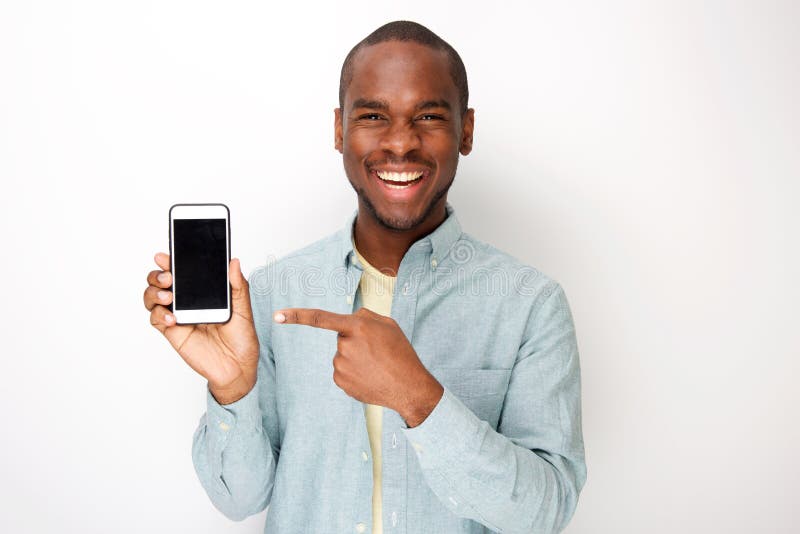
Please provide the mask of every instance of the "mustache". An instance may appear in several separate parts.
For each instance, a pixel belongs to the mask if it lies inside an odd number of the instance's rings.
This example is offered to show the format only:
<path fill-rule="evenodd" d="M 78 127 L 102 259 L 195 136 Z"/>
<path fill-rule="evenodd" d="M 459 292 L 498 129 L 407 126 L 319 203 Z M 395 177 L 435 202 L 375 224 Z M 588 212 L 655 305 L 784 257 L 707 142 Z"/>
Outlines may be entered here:
<path fill-rule="evenodd" d="M 435 163 L 418 155 L 410 154 L 401 158 L 395 158 L 390 156 L 372 160 L 366 160 L 365 165 L 370 169 L 377 166 L 388 165 L 392 165 L 399 166 L 411 164 L 421 165 L 430 168 L 435 167 Z"/>

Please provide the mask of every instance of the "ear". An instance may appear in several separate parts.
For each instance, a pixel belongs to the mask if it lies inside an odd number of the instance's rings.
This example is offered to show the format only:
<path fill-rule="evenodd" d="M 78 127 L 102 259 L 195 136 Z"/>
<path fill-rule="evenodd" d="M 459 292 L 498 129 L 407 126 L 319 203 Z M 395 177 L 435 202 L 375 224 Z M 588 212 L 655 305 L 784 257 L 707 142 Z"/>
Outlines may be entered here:
<path fill-rule="evenodd" d="M 462 155 L 466 156 L 472 151 L 474 124 L 474 108 L 469 108 L 462 118 L 462 128 L 460 145 L 459 150 Z"/>
<path fill-rule="evenodd" d="M 343 130 L 341 108 L 335 108 L 334 111 L 335 116 L 334 131 L 334 145 L 336 150 L 342 153 L 343 148 Z"/>

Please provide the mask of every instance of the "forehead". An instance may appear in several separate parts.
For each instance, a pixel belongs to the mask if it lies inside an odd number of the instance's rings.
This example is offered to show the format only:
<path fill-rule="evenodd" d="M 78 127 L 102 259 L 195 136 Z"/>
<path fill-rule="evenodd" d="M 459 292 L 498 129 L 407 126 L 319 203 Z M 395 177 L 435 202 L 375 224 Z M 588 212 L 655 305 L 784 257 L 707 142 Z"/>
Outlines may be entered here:
<path fill-rule="evenodd" d="M 345 94 L 345 109 L 349 109 L 353 102 L 357 99 L 381 100 L 389 103 L 390 107 L 414 106 L 421 101 L 436 100 L 444 100 L 449 102 L 452 109 L 458 109 L 458 91 L 452 78 L 449 59 L 446 52 L 413 42 L 390 41 L 368 46 L 359 50 L 353 59 L 352 66 L 352 77 Z"/>

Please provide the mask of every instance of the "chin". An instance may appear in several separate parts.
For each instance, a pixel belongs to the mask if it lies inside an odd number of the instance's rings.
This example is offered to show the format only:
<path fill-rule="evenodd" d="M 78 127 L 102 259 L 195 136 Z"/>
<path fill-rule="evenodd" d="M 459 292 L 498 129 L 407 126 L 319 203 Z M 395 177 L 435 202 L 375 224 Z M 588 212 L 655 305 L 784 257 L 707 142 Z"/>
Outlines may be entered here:
<path fill-rule="evenodd" d="M 409 214 L 403 214 L 395 215 L 383 212 L 380 212 L 376 217 L 380 224 L 387 228 L 399 231 L 405 231 L 413 229 L 421 224 L 422 220 L 420 216 L 415 217 Z"/>

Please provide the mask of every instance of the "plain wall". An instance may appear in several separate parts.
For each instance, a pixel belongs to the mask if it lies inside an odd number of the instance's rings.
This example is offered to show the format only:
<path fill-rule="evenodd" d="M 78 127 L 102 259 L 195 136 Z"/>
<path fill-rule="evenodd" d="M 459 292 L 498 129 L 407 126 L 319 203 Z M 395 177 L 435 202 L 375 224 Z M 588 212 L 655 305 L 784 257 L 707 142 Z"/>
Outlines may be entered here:
<path fill-rule="evenodd" d="M 1 359 L 0 532 L 255 533 L 263 529 L 264 514 L 233 524 L 214 509 L 195 477 L 190 456 L 192 434 L 204 409 L 205 384 L 150 325 L 141 299 L 155 251 L 167 251 L 167 210 L 175 202 L 226 202 L 232 210 L 232 249 L 246 271 L 337 230 L 357 204 L 332 141 L 340 64 L 351 46 L 382 23 L 402 17 L 424 23 L 456 47 L 466 63 L 476 121 L 474 153 L 463 159 L 449 197 L 465 230 L 544 271 L 564 285 L 576 323 L 581 358 L 588 479 L 568 533 L 798 532 L 800 471 L 798 282 L 800 71 L 797 2 L 735 2 L 652 1 L 475 3 L 385 2 L 290 3 L 182 1 L 12 1 L 0 3 L 0 163 L 4 298 Z"/>

